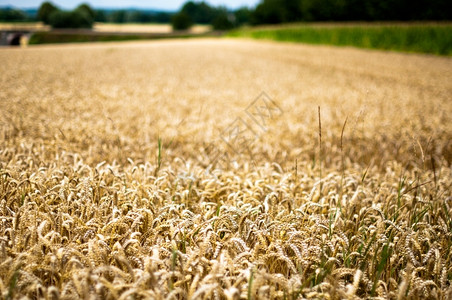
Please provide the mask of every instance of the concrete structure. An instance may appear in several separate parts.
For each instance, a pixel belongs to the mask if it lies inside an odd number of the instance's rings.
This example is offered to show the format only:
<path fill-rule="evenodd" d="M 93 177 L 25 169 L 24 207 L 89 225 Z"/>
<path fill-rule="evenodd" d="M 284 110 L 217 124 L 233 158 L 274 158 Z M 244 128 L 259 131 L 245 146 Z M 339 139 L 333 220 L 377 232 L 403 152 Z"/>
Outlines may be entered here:
<path fill-rule="evenodd" d="M 24 41 L 28 39 L 31 34 L 31 32 L 30 31 L 20 30 L 1 30 L 0 33 L 0 46 L 18 46 L 23 45 Z"/>

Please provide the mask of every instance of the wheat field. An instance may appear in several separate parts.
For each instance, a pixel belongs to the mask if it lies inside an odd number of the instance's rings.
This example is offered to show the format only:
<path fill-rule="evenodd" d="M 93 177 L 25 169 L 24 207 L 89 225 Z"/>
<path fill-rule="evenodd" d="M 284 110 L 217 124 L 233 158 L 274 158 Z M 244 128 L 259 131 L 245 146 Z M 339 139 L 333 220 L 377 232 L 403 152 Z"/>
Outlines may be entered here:
<path fill-rule="evenodd" d="M 32 47 L 22 49 L 0 48 L 0 292 L 3 299 L 452 299 L 452 281 L 452 58 L 282 43 L 221 39 L 198 39 Z"/>
<path fill-rule="evenodd" d="M 111 32 L 134 33 L 170 33 L 173 31 L 171 24 L 141 24 L 129 23 L 125 24 L 105 23 L 95 23 L 93 30 L 101 32 Z M 195 33 L 205 33 L 211 30 L 210 26 L 197 24 L 190 28 L 190 32 Z"/>

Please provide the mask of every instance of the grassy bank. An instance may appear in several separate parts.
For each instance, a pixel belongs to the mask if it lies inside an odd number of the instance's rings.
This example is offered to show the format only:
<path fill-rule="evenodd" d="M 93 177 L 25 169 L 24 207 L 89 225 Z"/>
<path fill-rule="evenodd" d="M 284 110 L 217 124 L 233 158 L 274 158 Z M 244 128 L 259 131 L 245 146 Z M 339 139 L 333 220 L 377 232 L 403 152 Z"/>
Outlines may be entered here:
<path fill-rule="evenodd" d="M 48 30 L 49 26 L 46 25 L 41 22 L 0 22 L 0 30 L 24 30 L 22 29 L 31 30 Z"/>
<path fill-rule="evenodd" d="M 452 55 L 452 24 L 416 24 L 410 25 L 404 24 L 382 25 L 351 25 L 341 24 L 329 26 L 323 25 L 301 25 L 247 28 L 240 29 L 230 32 L 227 36 L 234 37 L 243 37 L 281 41 L 297 42 L 313 44 L 324 44 L 342 46 L 353 46 L 363 48 L 390 50 L 409 52 L 427 53 L 441 55 Z"/>
<path fill-rule="evenodd" d="M 92 42 L 119 41 L 136 40 L 145 39 L 149 39 L 149 37 L 144 35 L 104 35 L 96 35 L 74 34 L 66 34 L 46 32 L 37 32 L 32 35 L 29 41 L 29 44 L 39 44 L 62 43 L 69 43 Z"/>
<path fill-rule="evenodd" d="M 43 44 L 66 43 L 100 42 L 115 41 L 144 40 L 174 38 L 187 38 L 199 36 L 208 36 L 217 35 L 217 32 L 199 33 L 192 33 L 188 32 L 172 33 L 118 33 L 92 32 L 88 33 L 80 32 L 81 33 L 73 32 L 59 32 L 49 31 L 47 32 L 37 32 L 32 35 L 29 41 L 29 44 Z"/>

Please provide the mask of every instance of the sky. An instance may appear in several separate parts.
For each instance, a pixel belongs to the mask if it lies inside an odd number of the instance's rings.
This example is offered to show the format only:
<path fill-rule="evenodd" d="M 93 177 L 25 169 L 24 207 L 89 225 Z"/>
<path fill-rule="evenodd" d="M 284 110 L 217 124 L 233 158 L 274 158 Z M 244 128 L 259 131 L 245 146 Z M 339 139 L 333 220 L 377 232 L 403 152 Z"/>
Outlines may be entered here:
<path fill-rule="evenodd" d="M 126 8 L 130 7 L 143 8 L 149 8 L 167 10 L 178 10 L 187 0 L 159 0 L 161 1 L 153 0 L 144 1 L 136 0 L 50 0 L 57 6 L 64 9 L 72 9 L 82 2 L 90 4 L 93 8 Z M 206 2 L 214 6 L 222 5 L 227 7 L 233 9 L 243 6 L 249 6 L 247 7 L 255 6 L 260 0 L 207 0 Z M 0 0 L 0 6 L 12 5 L 12 6 L 20 8 L 28 8 L 39 7 L 43 0 Z"/>

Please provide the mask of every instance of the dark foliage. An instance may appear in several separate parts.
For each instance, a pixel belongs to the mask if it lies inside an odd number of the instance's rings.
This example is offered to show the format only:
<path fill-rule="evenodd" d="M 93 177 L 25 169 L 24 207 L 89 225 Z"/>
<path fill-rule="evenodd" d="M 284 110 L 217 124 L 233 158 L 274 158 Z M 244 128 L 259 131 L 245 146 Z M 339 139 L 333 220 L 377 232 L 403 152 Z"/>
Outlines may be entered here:
<path fill-rule="evenodd" d="M 201 2 L 197 2 L 189 1 L 184 4 L 181 11 L 189 16 L 195 23 L 202 24 L 211 24 L 213 21 L 219 14 L 218 10 L 210 6 L 203 1 Z"/>
<path fill-rule="evenodd" d="M 37 14 L 37 19 L 45 24 L 50 24 L 50 18 L 52 14 L 58 11 L 58 9 L 53 3 L 49 2 L 43 2 L 40 7 Z"/>
<path fill-rule="evenodd" d="M 51 14 L 50 19 L 50 25 L 54 28 L 72 28 L 76 29 L 83 28 L 92 28 L 93 22 L 92 18 L 82 11 L 75 10 L 73 11 L 58 11 Z"/>
<path fill-rule="evenodd" d="M 0 9 L 0 21 L 3 22 L 19 22 L 28 21 L 31 19 L 22 11 L 17 9 L 9 8 L 3 8 L 5 9 Z"/>
<path fill-rule="evenodd" d="M 432 1 L 426 0 L 325 0 L 262 0 L 252 13 L 251 19 L 253 24 L 272 24 L 288 22 L 307 21 L 379 21 L 398 20 L 405 21 L 428 20 L 452 20 L 452 2 L 449 0 L 436 0 Z"/>
<path fill-rule="evenodd" d="M 191 18 L 188 14 L 184 12 L 182 12 L 175 14 L 172 18 L 172 26 L 174 30 L 186 30 L 190 28 L 193 24 L 193 20 Z"/>
<path fill-rule="evenodd" d="M 247 7 L 244 7 L 240 8 L 235 11 L 234 12 L 235 22 L 238 26 L 249 23 L 250 21 L 252 11 Z"/>
<path fill-rule="evenodd" d="M 81 4 L 76 8 L 76 12 L 77 11 L 86 15 L 86 17 L 89 17 L 93 22 L 96 16 L 96 12 L 87 4 L 85 3 Z"/>
<path fill-rule="evenodd" d="M 233 17 L 234 16 L 230 15 L 226 12 L 220 14 L 213 20 L 212 25 L 215 30 L 229 30 L 233 28 L 234 28 Z"/>
<path fill-rule="evenodd" d="M 140 10 L 97 10 L 95 16 L 95 21 L 98 22 L 121 23 L 170 23 L 171 19 L 172 13 L 164 12 Z"/>
<path fill-rule="evenodd" d="M 92 28 L 94 22 L 97 14 L 88 4 L 84 3 L 79 5 L 75 10 L 71 11 L 63 11 L 61 10 L 50 2 L 43 2 L 40 7 L 37 14 L 37 19 L 45 23 L 52 26 L 52 28 L 72 28 L 76 29 L 81 28 Z"/>

